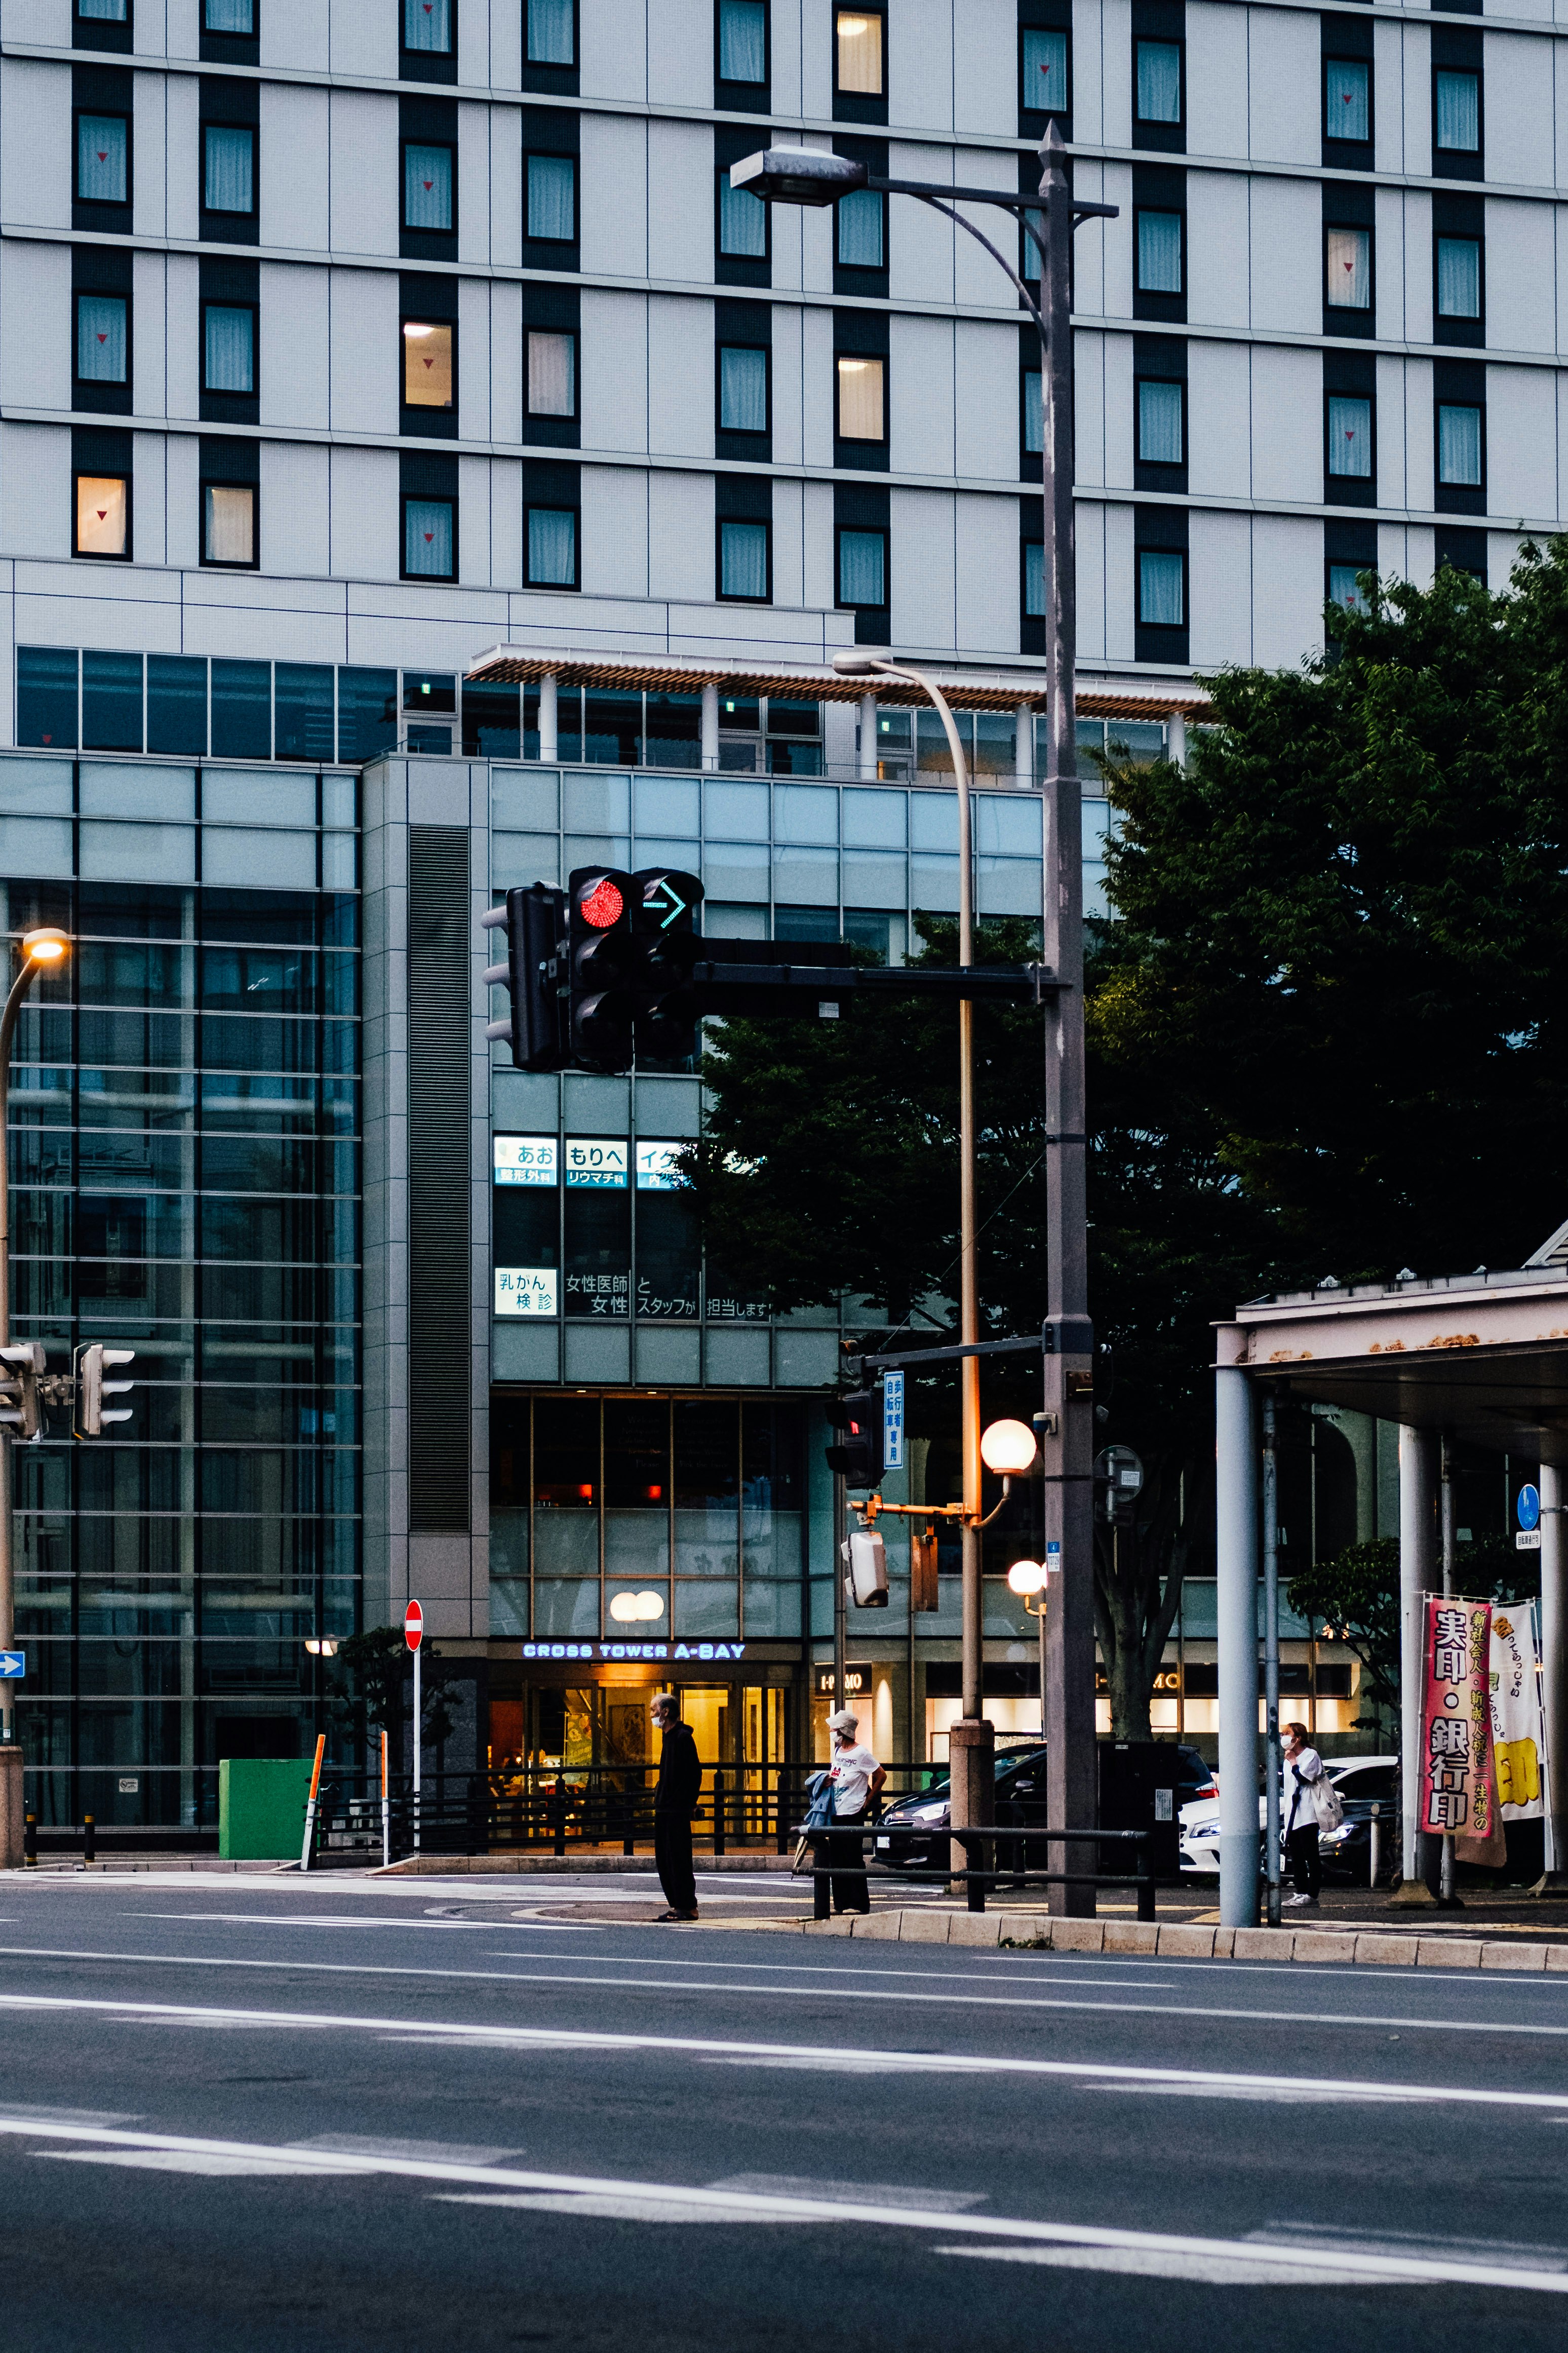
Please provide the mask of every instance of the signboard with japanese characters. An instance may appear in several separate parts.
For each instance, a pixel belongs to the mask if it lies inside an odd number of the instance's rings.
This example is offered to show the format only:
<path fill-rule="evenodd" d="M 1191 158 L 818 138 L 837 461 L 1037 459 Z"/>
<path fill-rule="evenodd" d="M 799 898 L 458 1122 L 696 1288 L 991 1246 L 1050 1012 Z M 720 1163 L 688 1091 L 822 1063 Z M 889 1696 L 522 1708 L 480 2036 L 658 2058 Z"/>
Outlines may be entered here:
<path fill-rule="evenodd" d="M 626 1189 L 628 1182 L 628 1145 L 626 1139 L 580 1137 L 567 1137 L 564 1153 L 564 1182 L 568 1188 L 593 1188 Z"/>
<path fill-rule="evenodd" d="M 518 1186 L 556 1187 L 559 1180 L 559 1150 L 557 1137 L 498 1134 L 492 1138 L 494 1183 L 499 1187 Z"/>
<path fill-rule="evenodd" d="M 1495 1815 L 1489 1679 L 1492 1604 L 1428 1596 L 1426 1608 L 1420 1827 L 1426 1831 L 1485 1843 L 1492 1839 Z"/>
<path fill-rule="evenodd" d="M 1541 1820 L 1543 1814 L 1542 1778 L 1543 1732 L 1536 1604 L 1524 1603 L 1493 1610 L 1490 1642 L 1490 1705 L 1493 1762 L 1501 1820 Z"/>
<path fill-rule="evenodd" d="M 688 1182 L 678 1165 L 678 1156 L 688 1147 L 680 1142 L 638 1141 L 636 1149 L 636 1185 L 638 1192 L 682 1190 Z"/>
<path fill-rule="evenodd" d="M 566 1284 L 569 1314 L 579 1317 L 626 1318 L 629 1315 L 630 1274 L 612 1272 L 574 1271 L 567 1274 Z"/>
<path fill-rule="evenodd" d="M 498 1316 L 532 1316 L 554 1318 L 558 1314 L 558 1273 L 554 1268 L 534 1269 L 497 1267 L 494 1271 L 495 1288 L 494 1313 Z"/>

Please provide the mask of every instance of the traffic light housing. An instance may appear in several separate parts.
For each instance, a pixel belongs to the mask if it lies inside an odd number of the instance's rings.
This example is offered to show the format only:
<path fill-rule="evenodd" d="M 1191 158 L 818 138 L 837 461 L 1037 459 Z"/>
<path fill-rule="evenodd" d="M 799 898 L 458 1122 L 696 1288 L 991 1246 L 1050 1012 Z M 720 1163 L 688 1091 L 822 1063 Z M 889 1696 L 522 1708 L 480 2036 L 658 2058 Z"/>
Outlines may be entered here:
<path fill-rule="evenodd" d="M 562 1070 L 569 1060 L 564 1034 L 562 968 L 567 928 L 567 894 L 551 885 L 537 883 L 508 892 L 502 905 L 489 910 L 481 919 L 484 928 L 505 932 L 506 958 L 486 968 L 487 985 L 510 988 L 511 1002 L 508 1017 L 487 1024 L 488 1038 L 510 1042 L 515 1067 L 542 1073 Z"/>
<path fill-rule="evenodd" d="M 641 869 L 633 878 L 635 888 L 633 927 L 637 954 L 635 982 L 635 1025 L 637 1051 L 647 1059 L 668 1061 L 695 1058 L 698 1015 L 690 973 L 701 948 L 696 927 L 696 910 L 705 895 L 700 879 L 682 870 Z"/>
<path fill-rule="evenodd" d="M 634 1057 L 635 1000 L 633 984 L 638 952 L 634 928 L 637 878 L 623 871 L 591 866 L 573 871 L 568 884 L 568 1006 L 570 1060 L 578 1067 L 616 1074 L 630 1070 Z"/>
<path fill-rule="evenodd" d="M 76 1437 L 89 1439 L 101 1437 L 107 1425 L 127 1422 L 132 1419 L 132 1409 L 105 1408 L 105 1398 L 130 1393 L 135 1384 L 104 1377 L 109 1370 L 133 1362 L 136 1351 L 110 1348 L 101 1344 L 89 1344 L 76 1352 L 76 1379 L 73 1429 Z"/>
<path fill-rule="evenodd" d="M 827 1448 L 825 1455 L 830 1469 L 843 1475 L 849 1489 L 878 1489 L 884 1475 L 883 1424 L 880 1397 L 875 1389 L 864 1389 L 830 1402 L 827 1415 L 834 1427 L 845 1433 L 843 1442 Z"/>
<path fill-rule="evenodd" d="M 0 1346 L 0 1424 L 11 1428 L 19 1440 L 27 1441 L 38 1436 L 41 1427 L 40 1377 L 44 1374 L 47 1361 L 45 1346 L 40 1342 L 21 1342 Z"/>

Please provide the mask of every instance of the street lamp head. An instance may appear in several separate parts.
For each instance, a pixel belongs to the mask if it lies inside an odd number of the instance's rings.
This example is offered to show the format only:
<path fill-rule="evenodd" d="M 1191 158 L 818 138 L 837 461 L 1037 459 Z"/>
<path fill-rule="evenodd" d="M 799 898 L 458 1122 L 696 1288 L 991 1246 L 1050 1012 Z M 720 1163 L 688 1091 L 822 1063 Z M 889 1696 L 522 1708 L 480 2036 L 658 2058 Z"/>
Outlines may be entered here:
<path fill-rule="evenodd" d="M 1046 1571 L 1042 1564 L 1030 1560 L 1018 1560 L 1011 1566 L 1007 1573 L 1007 1582 L 1010 1588 L 1016 1595 L 1026 1598 L 1037 1594 L 1045 1588 L 1047 1580 Z"/>
<path fill-rule="evenodd" d="M 1019 1475 L 1027 1472 L 1036 1459 L 1037 1445 L 1033 1431 L 1026 1425 L 1015 1419 L 1002 1419 L 989 1426 L 981 1438 L 982 1458 L 987 1468 L 1000 1475 Z"/>
<path fill-rule="evenodd" d="M 832 666 L 837 672 L 847 676 L 868 677 L 875 676 L 890 667 L 881 659 L 851 650 L 842 650 L 835 653 L 832 659 Z"/>
<path fill-rule="evenodd" d="M 730 173 L 731 188 L 753 195 L 764 202 L 821 207 L 829 206 L 844 195 L 866 186 L 869 174 L 865 164 L 815 149 L 783 146 L 762 151 L 735 163 Z"/>
<path fill-rule="evenodd" d="M 56 927 L 49 926 L 34 930 L 23 934 L 21 944 L 24 958 L 39 966 L 48 965 L 63 960 L 68 953 L 69 942 L 67 934 Z"/>

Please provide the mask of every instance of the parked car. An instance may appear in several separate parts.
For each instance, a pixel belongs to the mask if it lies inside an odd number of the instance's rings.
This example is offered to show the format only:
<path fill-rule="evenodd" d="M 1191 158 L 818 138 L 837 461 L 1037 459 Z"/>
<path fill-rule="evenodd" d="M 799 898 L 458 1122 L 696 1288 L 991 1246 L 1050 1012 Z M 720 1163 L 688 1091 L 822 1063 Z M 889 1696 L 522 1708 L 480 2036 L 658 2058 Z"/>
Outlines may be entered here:
<path fill-rule="evenodd" d="M 887 1808 L 878 1830 L 875 1845 L 876 1859 L 892 1868 L 945 1868 L 950 1861 L 951 1782 L 945 1778 L 923 1792 L 910 1794 Z M 999 1825 L 1027 1826 L 1046 1821 L 1046 1746 L 1037 1740 L 998 1746 L 995 1756 L 995 1820 Z M 1196 1749 L 1178 1743 L 1178 1816 L 1193 1804 L 1218 1797 L 1215 1775 Z"/>
<path fill-rule="evenodd" d="M 1339 1791 L 1344 1807 L 1344 1820 L 1337 1829 L 1321 1834 L 1320 1846 L 1325 1877 L 1363 1884 L 1370 1881 L 1373 1809 L 1376 1806 L 1381 1828 L 1379 1877 L 1384 1877 L 1398 1864 L 1400 1851 L 1399 1758 L 1390 1756 L 1325 1759 L 1325 1767 Z M 1219 1868 L 1219 1815 L 1217 1802 L 1199 1800 L 1181 1809 L 1181 1861 L 1184 1875 L 1217 1878 Z M 1259 1828 L 1266 1827 L 1267 1799 L 1259 1795 Z"/>

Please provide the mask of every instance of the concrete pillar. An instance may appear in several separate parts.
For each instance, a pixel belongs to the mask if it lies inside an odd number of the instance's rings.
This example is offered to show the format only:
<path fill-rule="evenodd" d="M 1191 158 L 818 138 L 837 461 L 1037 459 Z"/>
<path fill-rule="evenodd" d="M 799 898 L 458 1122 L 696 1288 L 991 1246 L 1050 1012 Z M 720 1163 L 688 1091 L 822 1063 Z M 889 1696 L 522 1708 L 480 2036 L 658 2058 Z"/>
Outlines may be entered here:
<path fill-rule="evenodd" d="M 539 757 L 542 762 L 554 763 L 558 758 L 557 678 L 554 673 L 547 673 L 539 681 Z"/>
<path fill-rule="evenodd" d="M 874 693 L 867 693 L 860 696 L 858 707 L 858 775 L 862 781 L 875 781 L 878 774 L 878 721 L 879 699 Z"/>
<path fill-rule="evenodd" d="M 1170 760 L 1179 765 L 1184 765 L 1187 754 L 1187 725 L 1185 712 L 1173 710 L 1168 715 L 1168 734 L 1167 750 Z"/>
<path fill-rule="evenodd" d="M 17 1744 L 0 1745 L 0 1869 L 16 1869 L 22 1866 L 25 1820 L 22 1749 Z"/>
<path fill-rule="evenodd" d="M 1224 1926 L 1256 1926 L 1259 1869 L 1258 1608 L 1258 1551 L 1257 1479 L 1250 1382 L 1239 1361 L 1246 1340 L 1239 1327 L 1221 1326 L 1215 1383 L 1216 1493 L 1216 1604 L 1220 1815 L 1220 1911 Z"/>
<path fill-rule="evenodd" d="M 1540 1472 L 1541 1523 L 1542 1697 L 1549 1786 L 1545 1866 L 1549 1884 L 1559 1887 L 1568 1883 L 1568 1577 L 1565 1574 L 1565 1539 L 1562 1512 L 1568 1496 L 1568 1479 L 1558 1466 L 1542 1464 Z"/>
<path fill-rule="evenodd" d="M 1032 788 L 1034 784 L 1034 713 L 1032 706 L 1020 703 L 1016 713 L 1015 758 L 1015 786 L 1020 788 Z"/>
<path fill-rule="evenodd" d="M 719 767 L 719 692 L 716 683 L 704 684 L 701 691 L 700 744 L 701 765 L 704 772 L 716 773 Z"/>
<path fill-rule="evenodd" d="M 1399 1435 L 1401 1684 L 1401 1771 L 1403 1799 L 1402 1873 L 1406 1889 L 1421 1887 L 1418 1812 L 1421 1775 L 1421 1723 L 1424 1650 L 1423 1625 L 1424 1596 L 1436 1588 L 1439 1574 L 1436 1556 L 1436 1498 L 1438 1477 L 1438 1440 L 1436 1433 L 1402 1425 Z"/>

